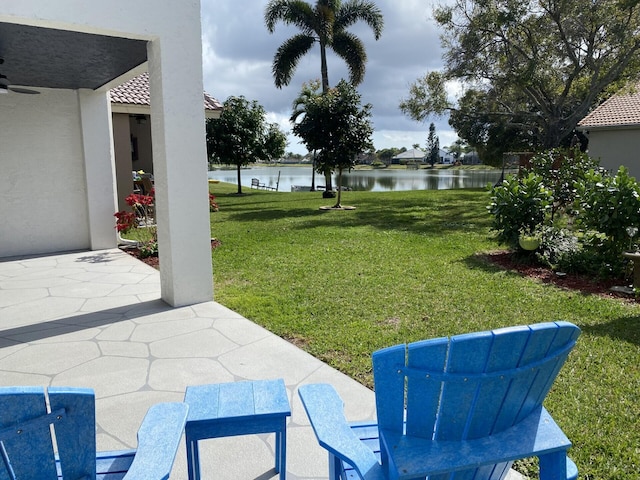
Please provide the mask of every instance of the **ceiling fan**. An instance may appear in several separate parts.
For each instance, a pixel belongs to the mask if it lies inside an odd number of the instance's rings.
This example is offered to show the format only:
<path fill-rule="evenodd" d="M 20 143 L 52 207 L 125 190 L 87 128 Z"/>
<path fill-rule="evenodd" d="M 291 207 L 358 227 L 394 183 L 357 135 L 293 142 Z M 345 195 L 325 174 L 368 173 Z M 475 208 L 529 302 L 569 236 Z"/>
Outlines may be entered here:
<path fill-rule="evenodd" d="M 0 72 L 0 94 L 11 92 L 23 94 L 38 94 L 41 93 L 35 90 L 18 87 L 11 86 L 7 77 Z M 4 64 L 4 59 L 0 57 L 0 65 Z"/>

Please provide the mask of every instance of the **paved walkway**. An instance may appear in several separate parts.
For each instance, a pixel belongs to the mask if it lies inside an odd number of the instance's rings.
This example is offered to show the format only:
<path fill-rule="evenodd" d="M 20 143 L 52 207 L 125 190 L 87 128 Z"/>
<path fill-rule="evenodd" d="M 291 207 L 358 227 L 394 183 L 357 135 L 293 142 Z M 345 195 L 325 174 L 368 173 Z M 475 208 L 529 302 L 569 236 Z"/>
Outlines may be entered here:
<path fill-rule="evenodd" d="M 48 256 L 0 259 L 0 385 L 63 385 L 92 387 L 97 394 L 98 450 L 135 448 L 136 431 L 148 406 L 161 401 L 181 401 L 187 385 L 258 379 L 284 378 L 292 406 L 292 416 L 288 425 L 287 479 L 327 479 L 327 455 L 316 443 L 296 391 L 301 383 L 327 382 L 336 386 L 347 406 L 347 419 L 364 421 L 374 415 L 372 392 L 318 360 L 232 311 L 214 302 L 179 308 L 170 308 L 160 300 L 159 272 L 119 250 L 60 254 Z M 274 477 L 273 465 L 274 435 L 253 435 L 204 441 L 201 446 L 203 478 L 264 480 Z M 181 447 L 171 479 L 186 479 L 186 453 Z"/>

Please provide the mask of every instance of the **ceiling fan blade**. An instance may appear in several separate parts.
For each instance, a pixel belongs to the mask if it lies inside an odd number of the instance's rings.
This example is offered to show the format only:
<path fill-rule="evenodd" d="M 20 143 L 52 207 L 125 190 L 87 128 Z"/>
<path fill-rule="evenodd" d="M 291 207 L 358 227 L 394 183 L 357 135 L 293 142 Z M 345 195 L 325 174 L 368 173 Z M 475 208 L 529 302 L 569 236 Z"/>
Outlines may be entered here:
<path fill-rule="evenodd" d="M 15 93 L 24 94 L 40 94 L 40 92 L 38 91 L 24 88 L 9 86 L 8 89 L 13 92 Z"/>

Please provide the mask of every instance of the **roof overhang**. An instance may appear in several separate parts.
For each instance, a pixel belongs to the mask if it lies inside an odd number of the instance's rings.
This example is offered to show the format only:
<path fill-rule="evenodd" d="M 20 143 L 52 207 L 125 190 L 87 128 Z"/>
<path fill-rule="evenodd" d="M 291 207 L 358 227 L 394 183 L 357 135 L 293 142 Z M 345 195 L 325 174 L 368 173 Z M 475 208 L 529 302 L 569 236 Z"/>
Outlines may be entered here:
<path fill-rule="evenodd" d="M 611 131 L 632 130 L 636 130 L 640 129 L 640 124 L 626 124 L 624 125 L 579 125 L 575 128 L 579 131 L 587 133 L 594 131 Z"/>
<path fill-rule="evenodd" d="M 143 40 L 65 30 L 15 23 L 0 22 L 0 58 L 4 58 L 4 64 L 0 65 L 0 73 L 6 76 L 11 85 L 38 88 L 71 89 L 107 89 L 127 79 L 125 74 L 131 72 L 130 76 L 137 74 L 140 68 L 147 60 L 147 41 Z"/>
<path fill-rule="evenodd" d="M 126 114 L 133 115 L 151 115 L 151 109 L 149 105 L 128 104 L 114 103 L 112 101 L 112 113 Z M 204 111 L 206 119 L 216 119 L 220 117 L 222 110 L 215 110 L 205 109 Z"/>

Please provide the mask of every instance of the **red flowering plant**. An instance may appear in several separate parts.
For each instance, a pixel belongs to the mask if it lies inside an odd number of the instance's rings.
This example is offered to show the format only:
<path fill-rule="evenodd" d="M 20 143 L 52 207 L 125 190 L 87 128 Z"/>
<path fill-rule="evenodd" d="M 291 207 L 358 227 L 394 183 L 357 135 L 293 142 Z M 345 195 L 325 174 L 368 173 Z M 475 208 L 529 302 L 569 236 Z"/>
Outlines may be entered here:
<path fill-rule="evenodd" d="M 140 253 L 142 257 L 157 256 L 157 230 L 154 221 L 154 190 L 152 189 L 149 195 L 144 195 L 132 193 L 125 198 L 126 203 L 131 207 L 132 212 L 120 211 L 115 213 L 116 221 L 116 228 L 119 233 L 126 233 L 133 228 L 146 228 L 151 238 L 143 242 L 138 242 Z"/>
<path fill-rule="evenodd" d="M 152 190 L 150 195 L 145 195 L 132 193 L 125 198 L 126 203 L 131 207 L 136 217 L 136 220 L 140 226 L 149 226 L 153 225 L 153 219 L 154 191 Z"/>
<path fill-rule="evenodd" d="M 119 211 L 114 214 L 116 218 L 116 228 L 118 232 L 126 233 L 134 227 L 136 218 L 134 214 L 135 213 L 123 211 Z"/>
<path fill-rule="evenodd" d="M 216 197 L 213 194 L 209 193 L 209 198 L 210 212 L 215 212 L 219 211 L 219 207 L 216 201 L 215 200 Z"/>
<path fill-rule="evenodd" d="M 115 213 L 116 221 L 116 228 L 119 233 L 126 233 L 135 228 L 146 228 L 151 235 L 151 239 L 141 242 L 137 242 L 141 257 L 157 256 L 158 249 L 157 242 L 157 230 L 154 221 L 154 189 L 152 189 L 149 195 L 144 195 L 132 193 L 125 198 L 126 203 L 131 207 L 132 212 L 120 211 Z M 220 210 L 213 194 L 209 193 L 209 200 L 210 212 L 216 212 Z M 212 243 L 212 248 L 215 248 Z"/>

